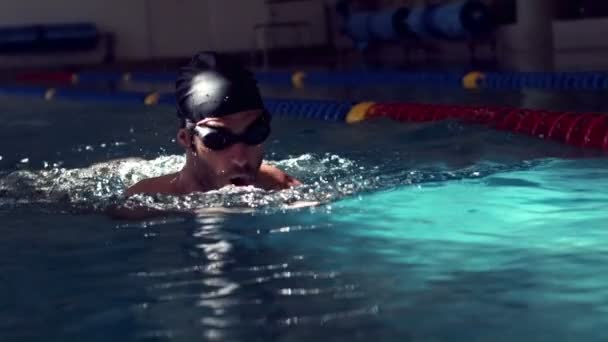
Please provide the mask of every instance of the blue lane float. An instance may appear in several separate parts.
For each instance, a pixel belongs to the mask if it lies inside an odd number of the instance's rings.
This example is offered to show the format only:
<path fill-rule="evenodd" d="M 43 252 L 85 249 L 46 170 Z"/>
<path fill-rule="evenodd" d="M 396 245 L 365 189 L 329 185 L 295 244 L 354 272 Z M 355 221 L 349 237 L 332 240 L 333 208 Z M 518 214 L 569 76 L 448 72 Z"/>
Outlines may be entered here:
<path fill-rule="evenodd" d="M 372 36 L 369 31 L 369 17 L 373 14 L 370 12 L 352 13 L 347 20 L 344 31 L 355 43 L 360 44 L 359 48 L 364 48 L 371 39 Z"/>
<path fill-rule="evenodd" d="M 494 29 L 489 10 L 486 5 L 478 1 L 464 1 L 439 5 L 434 5 L 413 8 L 408 19 L 410 29 L 421 37 L 448 40 L 463 40 L 486 34 Z"/>
<path fill-rule="evenodd" d="M 76 80 L 80 83 L 112 82 L 130 82 L 153 83 L 172 83 L 175 81 L 177 74 L 173 72 L 124 72 L 102 71 L 83 71 L 78 73 L 74 74 Z"/>
<path fill-rule="evenodd" d="M 44 98 L 44 97 L 48 90 L 48 87 L 24 86 L 0 86 L 0 94 L 7 96 L 25 96 L 39 98 Z"/>
<path fill-rule="evenodd" d="M 70 88 L 60 88 L 54 90 L 53 99 L 83 102 L 96 102 L 119 103 L 126 103 L 139 104 L 144 103 L 145 99 L 149 94 L 148 93 L 134 92 L 98 92 L 78 89 Z"/>
<path fill-rule="evenodd" d="M 344 122 L 347 115 L 351 109 L 353 104 L 349 102 L 313 100 L 290 100 L 268 99 L 264 99 L 264 103 L 267 109 L 272 113 L 278 116 L 282 116 L 300 119 L 315 119 L 327 121 Z"/>
<path fill-rule="evenodd" d="M 403 7 L 397 8 L 381 11 L 369 17 L 369 29 L 372 35 L 372 38 L 388 41 L 395 41 L 406 38 L 411 37 L 412 33 L 407 23 L 406 19 L 410 13 L 410 9 Z"/>
<path fill-rule="evenodd" d="M 256 72 L 255 75 L 256 80 L 261 84 L 265 84 L 277 86 L 292 86 L 293 75 L 294 73 L 290 71 L 265 71 L 263 72 Z"/>
<path fill-rule="evenodd" d="M 301 75 L 299 81 L 305 85 L 322 86 L 346 86 L 355 85 L 359 86 L 374 85 L 429 85 L 460 86 L 464 72 L 427 72 L 423 71 L 417 72 L 389 71 L 335 71 L 331 72 L 323 71 L 298 71 L 294 72 L 288 71 L 272 71 L 268 72 L 257 72 L 253 75 L 260 84 L 275 86 L 294 86 L 294 76 Z M 75 73 L 72 79 L 76 80 L 74 83 L 127 82 L 171 84 L 175 82 L 176 75 L 172 73 L 142 73 L 88 72 Z"/>
<path fill-rule="evenodd" d="M 6 27 L 0 28 L 0 52 L 6 53 L 47 52 L 57 51 L 84 50 L 91 49 L 98 45 L 102 35 L 94 23 L 66 23 L 64 24 L 51 24 L 39 25 L 17 26 Z"/>
<path fill-rule="evenodd" d="M 466 0 L 448 4 L 393 8 L 379 11 L 364 11 L 358 12 L 344 11 L 340 12 L 345 22 L 342 31 L 354 41 L 361 48 L 365 48 L 370 42 L 379 41 L 397 41 L 407 39 L 415 36 L 421 39 L 464 40 L 488 34 L 494 30 L 494 26 L 489 9 L 484 3 L 474 0 Z"/>
<path fill-rule="evenodd" d="M 88 83 L 111 82 L 120 82 L 124 80 L 125 75 L 124 73 L 109 71 L 85 71 L 87 72 L 82 72 L 75 74 L 72 78 L 74 83 Z"/>
<path fill-rule="evenodd" d="M 42 26 L 42 39 L 45 45 L 45 49 L 50 51 L 55 50 L 59 50 L 63 51 L 68 50 L 82 50 L 93 49 L 98 43 L 101 37 L 100 33 L 95 25 L 91 23 L 69 23 L 65 24 L 53 24 Z"/>
<path fill-rule="evenodd" d="M 571 72 L 567 73 L 561 72 L 552 73 L 540 72 L 518 73 L 514 72 L 510 73 L 493 73 L 484 73 L 484 77 L 479 82 L 479 88 L 486 89 L 518 89 L 531 88 L 542 89 L 565 90 L 599 90 L 608 89 L 608 73 L 598 72 Z"/>
<path fill-rule="evenodd" d="M 175 98 L 173 93 L 140 92 L 105 92 L 73 88 L 55 88 L 10 86 L 0 86 L 0 94 L 4 95 L 43 99 L 48 101 L 61 100 L 79 102 L 88 102 L 114 104 L 157 105 L 175 106 Z M 306 99 L 290 100 L 265 98 L 264 103 L 268 110 L 278 116 L 302 119 L 314 119 L 327 121 L 344 122 L 354 103 L 342 101 L 304 100 Z"/>
<path fill-rule="evenodd" d="M 307 72 L 303 82 L 307 85 L 324 86 L 370 86 L 375 85 L 408 86 L 427 86 L 431 85 L 436 86 L 461 87 L 462 78 L 464 73 L 458 72 L 395 72 L 387 71 L 385 72 Z"/>
<path fill-rule="evenodd" d="M 345 18 L 346 23 L 343 32 L 346 34 L 363 48 L 371 41 L 383 41 L 392 42 L 401 40 L 410 37 L 412 33 L 409 28 L 407 20 L 410 10 L 405 7 L 400 7 L 374 12 L 358 12 L 351 14 Z"/>
<path fill-rule="evenodd" d="M 32 27 L 10 27 L 0 28 L 0 52 L 4 53 L 23 52 L 31 50 L 35 46 L 36 46 L 40 38 L 40 32 L 36 27 L 30 26 Z"/>
<path fill-rule="evenodd" d="M 177 72 L 134 72 L 125 76 L 130 80 L 135 82 L 150 83 L 171 83 L 175 82 L 177 76 Z"/>

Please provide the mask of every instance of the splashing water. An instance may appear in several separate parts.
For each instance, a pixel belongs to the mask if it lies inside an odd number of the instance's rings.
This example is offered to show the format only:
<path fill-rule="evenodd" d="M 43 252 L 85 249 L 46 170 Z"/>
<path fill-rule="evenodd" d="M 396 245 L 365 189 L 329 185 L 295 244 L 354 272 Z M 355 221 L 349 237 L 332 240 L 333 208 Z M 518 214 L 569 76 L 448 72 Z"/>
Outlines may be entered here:
<path fill-rule="evenodd" d="M 304 185 L 295 188 L 278 191 L 266 191 L 251 186 L 245 187 L 229 186 L 218 190 L 181 196 L 163 195 L 136 195 L 126 199 L 122 193 L 129 186 L 145 178 L 154 177 L 178 171 L 186 160 L 184 156 L 162 156 L 152 160 L 134 159 L 122 159 L 96 164 L 86 168 L 67 169 L 58 167 L 45 170 L 18 170 L 0 178 L 0 207 L 36 205 L 58 206 L 70 210 L 102 211 L 110 206 L 145 206 L 152 209 L 172 211 L 189 211 L 201 208 L 219 207 L 234 208 L 251 208 L 267 210 L 281 209 L 292 203 L 299 201 L 325 203 L 367 192 L 422 183 L 480 177 L 501 171 L 529 168 L 539 163 L 527 161 L 514 165 L 504 165 L 486 162 L 455 170 L 437 167 L 422 169 L 394 169 L 388 171 L 378 166 L 362 166 L 356 161 L 333 154 L 307 154 L 282 160 L 268 162 L 303 180 Z"/>

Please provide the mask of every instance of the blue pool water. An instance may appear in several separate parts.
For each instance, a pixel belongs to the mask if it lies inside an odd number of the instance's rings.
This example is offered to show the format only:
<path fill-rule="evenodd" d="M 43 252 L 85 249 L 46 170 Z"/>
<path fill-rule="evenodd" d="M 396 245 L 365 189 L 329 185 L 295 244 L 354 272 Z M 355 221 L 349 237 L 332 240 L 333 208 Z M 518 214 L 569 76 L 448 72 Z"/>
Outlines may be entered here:
<path fill-rule="evenodd" d="M 358 125 L 278 119 L 268 146 L 268 160 L 306 182 L 298 189 L 269 193 L 253 189 L 229 189 L 183 197 L 140 197 L 130 200 L 165 209 L 182 209 L 189 213 L 153 220 L 130 222 L 112 220 L 101 212 L 110 204 L 125 204 L 121 189 L 141 178 L 179 169 L 184 158 L 173 140 L 177 124 L 170 109 L 46 102 L 4 97 L 0 102 L 0 230 L 0 338 L 4 341 L 196 341 L 515 341 L 603 341 L 608 321 L 608 159 L 605 155 L 527 137 L 449 122 L 415 125 L 379 121 Z M 287 209 L 287 205 L 303 199 L 323 202 L 315 208 Z M 492 99 L 497 102 L 521 98 L 511 95 Z M 585 106 L 580 100 L 571 106 Z"/>

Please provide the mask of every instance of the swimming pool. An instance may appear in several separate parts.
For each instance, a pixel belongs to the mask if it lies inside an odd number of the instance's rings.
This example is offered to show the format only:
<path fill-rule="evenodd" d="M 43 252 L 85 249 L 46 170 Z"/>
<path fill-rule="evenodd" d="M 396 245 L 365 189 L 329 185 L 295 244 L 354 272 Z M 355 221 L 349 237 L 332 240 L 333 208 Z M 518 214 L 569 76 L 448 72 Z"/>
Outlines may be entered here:
<path fill-rule="evenodd" d="M 248 341 L 288 340 L 475 341 L 601 341 L 608 322 L 608 191 L 608 160 L 604 155 L 564 145 L 453 122 L 402 124 L 381 120 L 350 126 L 339 123 L 276 119 L 267 158 L 307 183 L 296 190 L 266 193 L 250 189 L 232 189 L 181 198 L 154 196 L 132 200 L 168 209 L 189 209 L 192 214 L 138 222 L 114 221 L 99 212 L 107 205 L 121 201 L 120 190 L 137 179 L 177 169 L 182 161 L 181 152 L 173 141 L 177 124 L 168 108 L 33 101 L 29 99 L 5 98 L 0 99 L 0 211 L 3 237 L 0 248 L 0 333 L 2 340 L 173 341 L 211 340 Z M 423 101 L 525 104 L 521 93 L 477 94 L 465 96 L 458 92 L 421 90 L 408 92 L 396 91 L 368 93 L 376 99 L 382 96 Z M 603 110 L 602 94 L 572 95 L 566 99 L 535 92 L 533 97 L 558 109 Z M 285 205 L 298 200 L 320 200 L 323 206 L 285 210 Z M 328 96 L 328 90 L 318 93 L 265 89 L 293 96 Z M 360 97 L 361 89 L 344 89 L 329 96 Z"/>

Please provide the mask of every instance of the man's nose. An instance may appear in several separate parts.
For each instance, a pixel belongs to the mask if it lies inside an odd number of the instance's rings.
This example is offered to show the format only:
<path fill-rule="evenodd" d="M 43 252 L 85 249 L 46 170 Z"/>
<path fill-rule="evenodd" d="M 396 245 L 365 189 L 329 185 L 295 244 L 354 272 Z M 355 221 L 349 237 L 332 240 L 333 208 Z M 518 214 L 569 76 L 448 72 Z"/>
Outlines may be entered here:
<path fill-rule="evenodd" d="M 231 162 L 237 166 L 242 167 L 246 165 L 248 161 L 247 154 L 248 154 L 247 147 L 245 144 L 241 143 L 236 143 L 230 147 L 229 154 L 230 152 L 230 158 Z"/>

